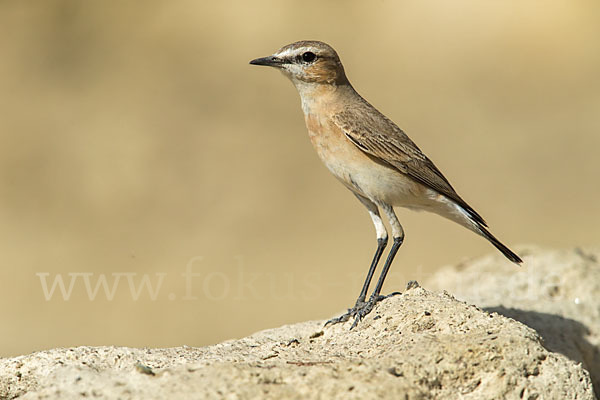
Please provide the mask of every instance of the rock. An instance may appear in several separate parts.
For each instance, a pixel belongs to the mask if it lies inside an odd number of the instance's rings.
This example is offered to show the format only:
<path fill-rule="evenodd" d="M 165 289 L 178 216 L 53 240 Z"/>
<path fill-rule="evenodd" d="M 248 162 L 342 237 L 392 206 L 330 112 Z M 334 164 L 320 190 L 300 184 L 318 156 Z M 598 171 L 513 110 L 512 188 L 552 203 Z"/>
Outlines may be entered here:
<path fill-rule="evenodd" d="M 282 399 L 328 398 L 459 399 L 594 399 L 589 374 L 577 363 L 562 354 L 552 352 L 545 348 L 540 337 L 533 329 L 495 312 L 489 313 L 456 299 L 446 292 L 434 293 L 413 284 L 405 293 L 385 299 L 354 330 L 349 330 L 351 322 L 323 328 L 323 321 L 306 322 L 260 332 L 248 337 L 203 348 L 138 349 L 109 347 L 82 347 L 44 351 L 24 356 L 0 360 L 0 398 L 47 399 L 90 397 L 133 399 L 163 398 L 225 398 L 230 399 L 263 398 Z"/>
<path fill-rule="evenodd" d="M 545 250 L 537 247 L 522 247 L 518 253 L 524 257 L 524 265 L 516 270 L 513 264 L 504 261 L 501 255 L 495 254 L 453 267 L 442 268 L 427 281 L 427 288 L 449 290 L 458 298 L 477 305 L 489 312 L 495 312 L 523 323 L 534 329 L 542 336 L 544 346 L 550 351 L 562 354 L 579 363 L 589 372 L 598 395 L 600 384 L 600 249 Z"/>

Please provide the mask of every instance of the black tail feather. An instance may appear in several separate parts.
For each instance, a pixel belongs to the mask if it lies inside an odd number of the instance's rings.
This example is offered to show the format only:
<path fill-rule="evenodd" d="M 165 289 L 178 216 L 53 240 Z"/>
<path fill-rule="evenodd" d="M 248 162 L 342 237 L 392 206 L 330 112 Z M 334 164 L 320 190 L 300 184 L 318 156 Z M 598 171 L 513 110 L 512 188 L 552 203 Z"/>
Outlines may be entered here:
<path fill-rule="evenodd" d="M 517 264 L 521 264 L 523 262 L 521 258 L 502 243 L 486 229 L 482 226 L 478 226 L 484 237 L 488 239 L 500 252 L 511 261 Z"/>

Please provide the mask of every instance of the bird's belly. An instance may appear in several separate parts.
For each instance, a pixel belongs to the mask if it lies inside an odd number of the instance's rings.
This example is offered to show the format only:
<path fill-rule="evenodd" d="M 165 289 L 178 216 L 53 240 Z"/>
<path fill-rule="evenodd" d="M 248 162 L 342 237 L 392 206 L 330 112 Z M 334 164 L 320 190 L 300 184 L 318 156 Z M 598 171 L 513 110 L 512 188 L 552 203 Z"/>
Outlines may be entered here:
<path fill-rule="evenodd" d="M 366 154 L 351 142 L 338 127 L 333 124 L 324 124 L 316 118 L 307 116 L 306 121 L 311 141 L 319 157 L 333 175 L 349 189 L 354 192 L 368 198 L 378 204 L 384 203 L 389 205 L 421 209 L 427 207 L 430 196 L 437 196 L 437 194 L 396 169 L 385 164 Z"/>

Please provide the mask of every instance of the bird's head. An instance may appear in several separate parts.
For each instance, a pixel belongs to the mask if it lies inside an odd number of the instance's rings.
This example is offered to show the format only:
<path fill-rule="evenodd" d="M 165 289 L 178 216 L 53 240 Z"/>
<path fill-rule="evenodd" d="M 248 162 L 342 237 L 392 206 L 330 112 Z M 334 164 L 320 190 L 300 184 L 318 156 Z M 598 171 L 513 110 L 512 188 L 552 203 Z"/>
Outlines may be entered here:
<path fill-rule="evenodd" d="M 273 55 L 252 60 L 249 64 L 270 66 L 280 69 L 296 86 L 304 84 L 325 84 L 338 85 L 347 83 L 347 79 L 341 62 L 335 50 L 327 44 L 319 41 L 300 41 L 285 46 L 278 50 Z"/>

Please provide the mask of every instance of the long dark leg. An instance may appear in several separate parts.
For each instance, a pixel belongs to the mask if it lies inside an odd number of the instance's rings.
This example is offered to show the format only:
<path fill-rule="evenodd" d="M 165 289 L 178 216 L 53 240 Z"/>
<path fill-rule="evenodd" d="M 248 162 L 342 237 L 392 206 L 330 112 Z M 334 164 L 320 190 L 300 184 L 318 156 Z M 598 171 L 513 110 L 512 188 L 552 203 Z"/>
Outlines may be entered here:
<path fill-rule="evenodd" d="M 357 300 L 357 303 L 365 301 L 368 290 L 373 276 L 380 259 L 386 246 L 388 241 L 387 237 L 383 238 L 377 238 L 378 245 L 370 267 L 366 278 L 359 296 Z"/>
<path fill-rule="evenodd" d="M 380 275 L 379 279 L 371 297 L 371 298 L 378 297 L 380 294 L 384 281 L 396 254 L 403 242 L 404 238 L 404 231 L 395 214 L 392 206 L 383 203 L 382 208 L 391 226 L 393 238 L 394 238 L 393 245 L 388 255 L 386 262 Z"/>
<path fill-rule="evenodd" d="M 403 242 L 404 237 L 395 237 L 393 244 L 383 268 L 376 286 L 371 296 L 372 297 L 379 297 L 384 281 L 396 254 Z"/>
<path fill-rule="evenodd" d="M 388 242 L 388 235 L 384 224 L 379 213 L 379 210 L 376 204 L 370 200 L 355 193 L 356 196 L 368 210 L 376 230 L 377 239 L 378 245 L 366 278 L 356 304 L 364 302 L 373 276 L 379 261 Z"/>
<path fill-rule="evenodd" d="M 342 322 L 346 322 L 348 320 L 352 317 L 356 316 L 357 311 L 365 304 L 366 295 L 376 268 L 386 246 L 388 241 L 387 237 L 378 239 L 378 244 L 376 252 L 374 256 L 362 289 L 358 298 L 355 303 L 354 307 L 350 308 L 347 312 L 339 317 L 333 318 L 329 320 L 325 323 L 325 326 Z"/>
<path fill-rule="evenodd" d="M 362 288 L 354 307 L 348 309 L 348 312 L 339 317 L 330 320 L 326 322 L 325 327 L 329 324 L 334 324 L 347 321 L 350 317 L 355 316 L 358 309 L 364 305 L 367 293 L 375 271 L 384 250 L 387 245 L 388 239 L 387 232 L 379 214 L 378 207 L 371 201 L 359 195 L 355 195 L 367 208 L 372 219 L 376 229 L 378 245 Z"/>
<path fill-rule="evenodd" d="M 391 206 L 384 205 L 382 207 L 391 225 L 394 238 L 393 243 L 375 288 L 368 301 L 363 304 L 364 305 L 355 311 L 355 320 L 350 329 L 354 328 L 367 314 L 371 312 L 377 302 L 386 297 L 380 295 L 386 276 L 396 255 L 404 240 L 404 232 Z"/>

